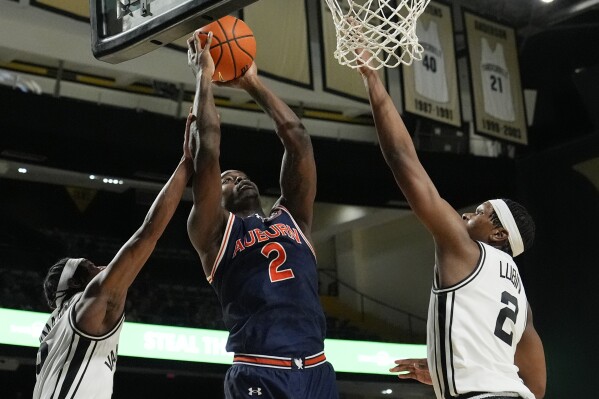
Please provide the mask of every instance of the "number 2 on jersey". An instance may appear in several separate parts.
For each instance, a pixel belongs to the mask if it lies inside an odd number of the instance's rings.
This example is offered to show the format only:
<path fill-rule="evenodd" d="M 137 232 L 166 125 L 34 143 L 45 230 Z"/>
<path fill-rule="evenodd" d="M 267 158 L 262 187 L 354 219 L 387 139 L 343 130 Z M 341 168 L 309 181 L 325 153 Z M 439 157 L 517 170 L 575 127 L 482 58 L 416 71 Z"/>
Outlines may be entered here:
<path fill-rule="evenodd" d="M 284 269 L 280 270 L 279 268 L 285 263 L 287 255 L 285 250 L 283 246 L 279 243 L 275 242 L 270 242 L 263 247 L 261 252 L 267 259 L 273 251 L 277 254 L 275 257 L 269 264 L 269 274 L 271 282 L 277 282 L 293 278 L 295 277 L 293 271 L 290 269 Z"/>
<path fill-rule="evenodd" d="M 501 309 L 497 318 L 494 334 L 500 339 L 510 346 L 512 345 L 513 337 L 513 333 L 511 330 L 508 334 L 503 328 L 506 319 L 510 319 L 515 325 L 517 316 L 519 310 L 517 298 L 513 296 L 506 291 L 503 291 L 501 298 L 501 302 L 507 305 L 512 304 L 514 305 L 514 310 L 507 306 Z"/>

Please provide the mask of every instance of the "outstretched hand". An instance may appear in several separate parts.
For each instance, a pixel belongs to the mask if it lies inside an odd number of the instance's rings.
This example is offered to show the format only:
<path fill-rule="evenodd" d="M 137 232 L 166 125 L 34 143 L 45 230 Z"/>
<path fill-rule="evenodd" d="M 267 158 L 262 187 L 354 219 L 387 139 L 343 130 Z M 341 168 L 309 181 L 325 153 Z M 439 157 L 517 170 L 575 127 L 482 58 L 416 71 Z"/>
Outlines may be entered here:
<path fill-rule="evenodd" d="M 391 372 L 399 372 L 403 374 L 398 374 L 398 378 L 403 379 L 414 379 L 420 382 L 428 385 L 432 385 L 432 381 L 428 367 L 427 359 L 401 359 L 395 361 L 396 366 L 388 370 Z"/>
<path fill-rule="evenodd" d="M 372 54 L 370 50 L 364 48 L 360 48 L 355 50 L 357 57 L 357 61 L 359 65 L 358 70 L 365 79 L 369 74 L 376 73 L 376 71 L 369 67 L 370 59 L 372 58 Z"/>
<path fill-rule="evenodd" d="M 365 78 L 375 71 L 368 66 L 373 55 L 371 50 L 366 47 L 367 42 L 362 31 L 362 26 L 354 17 L 350 16 L 345 18 L 349 31 L 349 35 L 354 43 L 362 43 L 358 47 L 354 48 L 354 54 L 356 55 L 355 62 L 357 63 L 360 74 Z"/>
<path fill-rule="evenodd" d="M 240 77 L 236 79 L 229 81 L 224 82 L 214 81 L 214 84 L 221 87 L 227 87 L 245 89 L 250 83 L 251 79 L 257 76 L 257 67 L 254 61 L 252 63 L 248 70 Z"/>
<path fill-rule="evenodd" d="M 211 77 L 213 76 L 215 68 L 214 62 L 210 53 L 211 44 L 213 36 L 212 32 L 208 33 L 204 46 L 202 47 L 199 37 L 199 31 L 195 31 L 192 37 L 187 40 L 188 50 L 188 65 L 191 69 L 193 74 L 197 78 L 204 73 Z"/>

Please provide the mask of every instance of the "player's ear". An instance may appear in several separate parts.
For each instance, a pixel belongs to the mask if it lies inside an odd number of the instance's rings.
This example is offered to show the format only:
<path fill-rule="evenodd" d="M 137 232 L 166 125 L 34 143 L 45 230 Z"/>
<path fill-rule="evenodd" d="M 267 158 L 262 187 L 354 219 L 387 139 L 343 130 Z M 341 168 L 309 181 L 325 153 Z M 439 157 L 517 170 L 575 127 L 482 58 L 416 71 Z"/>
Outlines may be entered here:
<path fill-rule="evenodd" d="M 507 230 L 502 227 L 495 227 L 491 232 L 489 236 L 489 242 L 491 243 L 495 243 L 499 244 L 504 242 L 504 241 L 508 240 L 508 236 L 509 234 Z"/>

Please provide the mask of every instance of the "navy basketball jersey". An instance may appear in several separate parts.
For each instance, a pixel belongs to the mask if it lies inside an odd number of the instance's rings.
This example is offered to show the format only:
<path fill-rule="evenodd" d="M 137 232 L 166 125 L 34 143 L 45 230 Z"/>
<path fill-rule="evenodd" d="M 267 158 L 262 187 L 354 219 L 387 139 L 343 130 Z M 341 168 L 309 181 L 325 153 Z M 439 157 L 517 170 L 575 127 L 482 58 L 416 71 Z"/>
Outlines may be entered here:
<path fill-rule="evenodd" d="M 319 298 L 316 259 L 313 249 L 287 209 L 277 206 L 267 218 L 256 215 L 243 218 L 230 214 L 220 249 L 208 280 L 213 286 L 221 303 L 224 321 L 229 333 L 226 349 L 230 352 L 282 356 L 306 356 L 323 351 L 326 322 Z"/>

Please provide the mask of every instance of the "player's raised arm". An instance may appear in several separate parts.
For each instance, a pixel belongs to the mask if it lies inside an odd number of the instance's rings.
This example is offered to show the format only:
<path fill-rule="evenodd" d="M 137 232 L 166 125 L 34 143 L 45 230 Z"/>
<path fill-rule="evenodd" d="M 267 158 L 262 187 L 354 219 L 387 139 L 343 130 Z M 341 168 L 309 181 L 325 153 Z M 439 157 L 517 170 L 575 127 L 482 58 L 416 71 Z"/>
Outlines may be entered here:
<path fill-rule="evenodd" d="M 441 259 L 439 263 L 442 269 L 451 269 L 455 264 L 459 268 L 463 267 L 465 261 L 468 266 L 473 266 L 478 256 L 478 249 L 476 245 L 470 238 L 463 222 L 458 214 L 439 194 L 435 186 L 418 158 L 413 142 L 408 131 L 384 86 L 377 72 L 364 66 L 359 69 L 367 89 L 382 153 L 393 174 L 398 185 L 409 203 L 411 208 L 435 238 L 437 254 Z M 463 278 L 469 271 L 458 270 L 456 280 Z"/>
<path fill-rule="evenodd" d="M 85 332 L 97 336 L 104 334 L 112 328 L 122 316 L 128 289 L 143 266 L 153 251 L 158 240 L 161 236 L 172 217 L 179 203 L 185 188 L 193 172 L 189 147 L 189 130 L 193 118 L 190 114 L 187 120 L 183 147 L 184 154 L 175 171 L 157 196 L 140 227 L 118 252 L 110 263 L 101 273 L 97 274 L 87 286 L 81 299 L 76 306 L 76 325 Z"/>
<path fill-rule="evenodd" d="M 412 209 L 423 222 L 436 238 L 442 235 L 446 221 L 439 220 L 439 214 L 450 215 L 442 217 L 463 225 L 454 209 L 442 199 L 426 171 L 420 162 L 410 135 L 403 121 L 385 88 L 377 72 L 366 67 L 362 67 L 360 71 L 367 89 L 382 153 L 393 174 L 398 185 L 404 194 Z"/>
<path fill-rule="evenodd" d="M 188 63 L 196 79 L 196 89 L 192 113 L 197 117 L 191 127 L 192 133 L 194 173 L 192 186 L 193 190 L 193 206 L 188 221 L 188 232 L 190 239 L 201 259 L 206 274 L 210 275 L 210 270 L 223 234 L 227 213 L 221 206 L 220 158 L 220 123 L 214 100 L 212 89 L 212 78 L 214 71 L 214 63 L 209 51 L 213 34 L 209 33 L 203 48 L 195 32 L 193 37 L 188 40 Z"/>
<path fill-rule="evenodd" d="M 290 211 L 304 232 L 309 235 L 311 230 L 313 211 L 313 205 L 316 193 L 316 169 L 311 141 L 310 137 L 298 116 L 291 110 L 289 106 L 267 87 L 258 76 L 256 65 L 252 64 L 249 70 L 240 78 L 229 83 L 229 86 L 238 87 L 247 91 L 273 121 L 276 132 L 283 144 L 285 151 L 283 157 L 280 175 L 281 197 L 278 202 Z"/>

